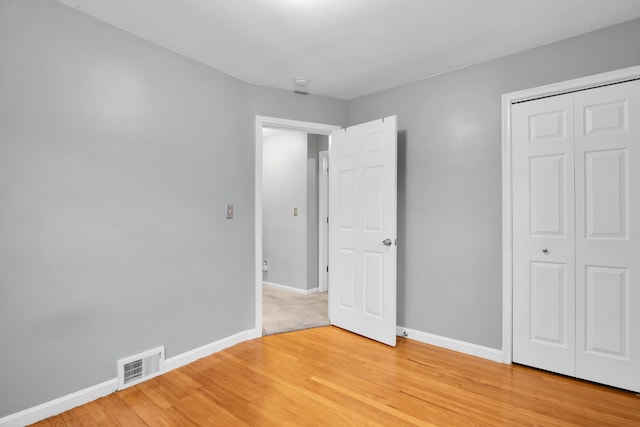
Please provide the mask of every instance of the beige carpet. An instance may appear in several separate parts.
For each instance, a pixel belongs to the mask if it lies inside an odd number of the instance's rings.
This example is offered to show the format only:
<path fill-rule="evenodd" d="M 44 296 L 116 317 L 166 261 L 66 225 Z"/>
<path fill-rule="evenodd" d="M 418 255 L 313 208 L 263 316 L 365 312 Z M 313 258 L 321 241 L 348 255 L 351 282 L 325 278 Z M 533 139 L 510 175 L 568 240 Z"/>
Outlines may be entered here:
<path fill-rule="evenodd" d="M 328 312 L 327 292 L 308 295 L 303 295 L 268 286 L 263 286 L 263 335 L 270 335 L 280 333 L 329 325 Z"/>

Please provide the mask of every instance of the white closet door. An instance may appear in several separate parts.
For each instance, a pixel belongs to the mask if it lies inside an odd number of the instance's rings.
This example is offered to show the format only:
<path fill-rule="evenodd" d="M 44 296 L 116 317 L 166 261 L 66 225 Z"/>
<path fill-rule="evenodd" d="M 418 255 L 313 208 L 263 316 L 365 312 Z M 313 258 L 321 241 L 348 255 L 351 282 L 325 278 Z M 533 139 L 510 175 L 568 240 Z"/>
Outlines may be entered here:
<path fill-rule="evenodd" d="M 575 93 L 575 140 L 576 162 L 576 182 L 576 290 L 577 303 L 576 334 L 577 340 L 576 373 L 578 377 L 640 392 L 640 123 L 640 81 L 634 81 Z"/>
<path fill-rule="evenodd" d="M 564 95 L 512 105 L 513 203 L 513 361 L 520 363 L 569 375 L 575 375 L 575 322 L 574 189 L 573 113 L 573 99 L 571 95 Z"/>

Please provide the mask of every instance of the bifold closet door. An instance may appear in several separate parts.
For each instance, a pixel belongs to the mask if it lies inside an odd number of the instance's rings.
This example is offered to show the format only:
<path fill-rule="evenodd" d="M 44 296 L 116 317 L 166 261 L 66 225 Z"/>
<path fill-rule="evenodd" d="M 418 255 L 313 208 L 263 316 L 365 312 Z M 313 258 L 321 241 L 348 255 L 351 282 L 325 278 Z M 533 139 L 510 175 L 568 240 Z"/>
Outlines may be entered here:
<path fill-rule="evenodd" d="M 523 364 L 640 392 L 640 151 L 640 81 L 631 81 L 512 105 L 513 202 L 513 361 Z"/>
<path fill-rule="evenodd" d="M 575 326 L 574 179 L 573 100 L 572 95 L 565 95 L 512 105 L 513 208 L 513 358 L 515 362 L 568 375 L 575 375 Z"/>
<path fill-rule="evenodd" d="M 640 392 L 640 123 L 640 80 L 578 92 L 574 95 L 575 129 L 576 180 L 576 375 L 582 378 Z"/>

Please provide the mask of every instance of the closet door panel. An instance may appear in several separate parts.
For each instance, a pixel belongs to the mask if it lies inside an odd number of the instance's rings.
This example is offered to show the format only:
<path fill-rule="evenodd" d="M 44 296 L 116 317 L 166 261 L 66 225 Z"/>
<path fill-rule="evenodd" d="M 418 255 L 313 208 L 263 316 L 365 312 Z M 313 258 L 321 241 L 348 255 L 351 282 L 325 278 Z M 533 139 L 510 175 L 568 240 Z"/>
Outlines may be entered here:
<path fill-rule="evenodd" d="M 640 392 L 640 151 L 640 80 L 578 92 L 574 95 L 576 178 L 576 375 L 582 378 Z"/>
<path fill-rule="evenodd" d="M 574 232 L 574 205 L 573 98 L 568 95 L 527 102 L 512 106 L 513 152 L 513 231 L 514 235 L 513 296 L 513 360 L 518 363 L 571 375 L 575 373 L 574 357 L 575 353 Z"/>

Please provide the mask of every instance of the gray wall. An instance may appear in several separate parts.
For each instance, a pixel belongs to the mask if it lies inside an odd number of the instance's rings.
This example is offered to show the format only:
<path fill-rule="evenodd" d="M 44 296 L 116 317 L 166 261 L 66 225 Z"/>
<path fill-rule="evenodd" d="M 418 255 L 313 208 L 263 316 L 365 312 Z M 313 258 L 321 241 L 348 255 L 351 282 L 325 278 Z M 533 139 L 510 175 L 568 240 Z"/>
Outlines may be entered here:
<path fill-rule="evenodd" d="M 308 179 L 307 183 L 308 187 L 307 208 L 308 215 L 307 232 L 308 243 L 307 241 L 308 290 L 320 286 L 319 267 L 319 234 L 320 230 L 319 219 L 319 175 L 320 171 L 319 152 L 329 150 L 329 136 L 325 135 L 308 134 Z"/>
<path fill-rule="evenodd" d="M 329 149 L 329 137 L 326 135 L 313 135 L 317 138 L 318 150 L 319 152 L 324 151 L 328 151 Z"/>
<path fill-rule="evenodd" d="M 0 417 L 19 411 L 115 377 L 115 359 L 158 345 L 166 345 L 168 358 L 254 326 L 253 228 L 254 220 L 254 122 L 255 114 L 339 125 L 399 114 L 399 325 L 497 348 L 500 344 L 501 288 L 500 261 L 500 93 L 639 64 L 640 20 L 352 101 L 347 102 L 245 84 L 49 0 L 0 0 L 0 342 Z M 224 220 L 224 203 L 235 203 L 236 219 Z"/>
<path fill-rule="evenodd" d="M 314 289 L 319 287 L 319 220 L 318 216 L 319 210 L 319 151 L 328 150 L 328 143 L 329 137 L 325 135 L 308 134 L 307 157 L 307 264 L 307 290 Z"/>
<path fill-rule="evenodd" d="M 306 132 L 284 131 L 263 138 L 263 259 L 268 260 L 269 270 L 263 274 L 263 280 L 273 283 L 300 289 L 307 290 L 307 136 Z M 294 216 L 294 208 L 298 209 L 298 216 Z"/>
<path fill-rule="evenodd" d="M 397 113 L 399 131 L 398 324 L 409 328 L 494 348 L 501 348 L 501 110 L 501 94 L 509 92 L 640 64 L 640 19 L 630 22 L 407 85 L 354 100 L 349 103 L 349 123 L 354 124 Z"/>
<path fill-rule="evenodd" d="M 305 290 L 318 287 L 318 148 L 321 137 L 325 144 L 328 137 L 293 131 L 285 131 L 263 137 L 263 259 L 268 262 L 269 270 L 263 273 L 263 281 Z M 298 208 L 298 216 L 293 216 L 293 207 Z"/>
<path fill-rule="evenodd" d="M 116 377 L 116 359 L 162 344 L 170 357 L 254 327 L 254 119 L 256 114 L 344 125 L 348 115 L 346 102 L 321 97 L 307 96 L 246 84 L 49 0 L 0 0 L 0 303 L 0 417 Z M 235 203 L 235 220 L 224 220 L 224 204 Z"/>

